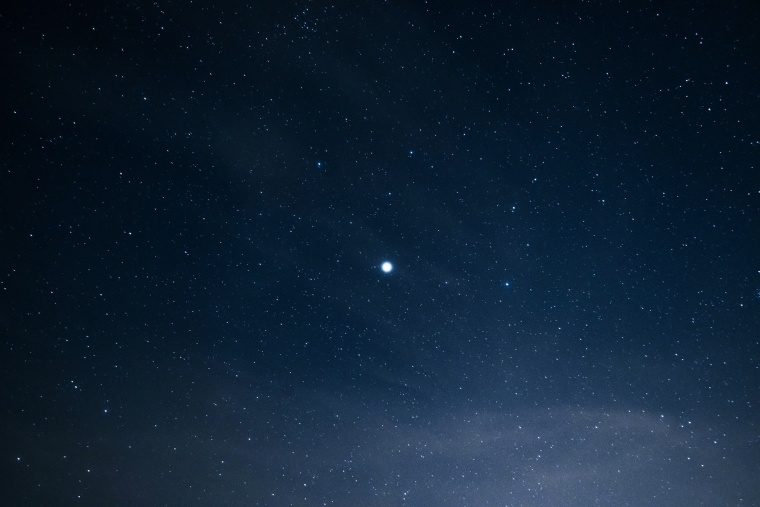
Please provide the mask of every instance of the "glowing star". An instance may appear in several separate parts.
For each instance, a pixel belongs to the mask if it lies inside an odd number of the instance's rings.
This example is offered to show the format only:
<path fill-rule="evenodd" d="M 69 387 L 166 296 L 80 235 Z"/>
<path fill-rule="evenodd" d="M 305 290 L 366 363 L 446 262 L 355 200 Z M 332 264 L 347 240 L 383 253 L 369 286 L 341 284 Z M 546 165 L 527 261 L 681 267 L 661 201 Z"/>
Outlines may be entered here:
<path fill-rule="evenodd" d="M 381 268 L 383 272 L 388 273 L 392 271 L 393 269 L 393 265 L 389 262 L 387 261 L 382 263 Z"/>

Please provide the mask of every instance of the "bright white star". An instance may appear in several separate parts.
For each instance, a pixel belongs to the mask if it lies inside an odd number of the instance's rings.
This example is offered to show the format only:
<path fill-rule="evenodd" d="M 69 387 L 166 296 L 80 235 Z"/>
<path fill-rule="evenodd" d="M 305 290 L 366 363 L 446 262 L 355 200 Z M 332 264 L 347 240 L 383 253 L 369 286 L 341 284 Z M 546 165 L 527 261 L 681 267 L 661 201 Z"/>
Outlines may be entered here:
<path fill-rule="evenodd" d="M 391 262 L 386 261 L 382 263 L 381 268 L 383 272 L 388 273 L 392 271 L 393 270 L 393 266 Z"/>

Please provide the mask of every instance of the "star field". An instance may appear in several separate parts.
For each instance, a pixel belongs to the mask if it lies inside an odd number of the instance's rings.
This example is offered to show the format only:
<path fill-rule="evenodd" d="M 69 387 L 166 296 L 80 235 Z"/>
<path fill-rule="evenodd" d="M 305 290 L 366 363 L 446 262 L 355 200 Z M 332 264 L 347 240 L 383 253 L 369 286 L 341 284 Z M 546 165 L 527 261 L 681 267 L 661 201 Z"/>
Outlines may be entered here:
<path fill-rule="evenodd" d="M 441 6 L 428 2 L 326 3 L 322 2 L 128 3 L 101 5 L 19 3 L 0 12 L 5 83 L 0 140 L 0 369 L 2 373 L 0 470 L 5 505 L 643 506 L 760 505 L 760 227 L 758 9 L 749 2 L 516 2 Z"/>

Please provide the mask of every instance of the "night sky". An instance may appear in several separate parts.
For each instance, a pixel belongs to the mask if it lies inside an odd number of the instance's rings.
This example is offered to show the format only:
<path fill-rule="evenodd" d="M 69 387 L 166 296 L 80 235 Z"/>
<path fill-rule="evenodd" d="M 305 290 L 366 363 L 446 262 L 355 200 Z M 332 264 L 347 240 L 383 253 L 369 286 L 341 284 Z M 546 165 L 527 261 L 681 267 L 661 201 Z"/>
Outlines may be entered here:
<path fill-rule="evenodd" d="M 390 2 L 188 2 L 16 3 L 0 8 L 0 48 L 3 70 L 0 118 L 0 492 L 4 506 L 590 506 L 760 506 L 760 35 L 760 10 L 754 2 L 528 1 L 486 3 Z"/>

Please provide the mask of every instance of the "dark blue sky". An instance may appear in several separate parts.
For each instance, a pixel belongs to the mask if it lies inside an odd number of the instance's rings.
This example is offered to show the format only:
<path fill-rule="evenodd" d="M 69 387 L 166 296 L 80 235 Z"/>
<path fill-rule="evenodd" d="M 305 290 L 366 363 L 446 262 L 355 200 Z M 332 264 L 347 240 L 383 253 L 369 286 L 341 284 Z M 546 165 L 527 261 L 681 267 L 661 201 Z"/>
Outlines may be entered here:
<path fill-rule="evenodd" d="M 0 462 L 8 505 L 453 505 L 651 506 L 760 504 L 760 340 L 760 120 L 758 10 L 751 2 L 517 2 L 444 8 L 424 2 L 327 3 L 319 2 L 132 3 L 101 7 L 31 3 L 0 10 L 2 59 L 6 73 L 0 139 L 0 369 L 3 373 Z"/>

